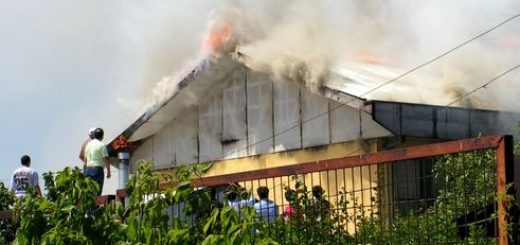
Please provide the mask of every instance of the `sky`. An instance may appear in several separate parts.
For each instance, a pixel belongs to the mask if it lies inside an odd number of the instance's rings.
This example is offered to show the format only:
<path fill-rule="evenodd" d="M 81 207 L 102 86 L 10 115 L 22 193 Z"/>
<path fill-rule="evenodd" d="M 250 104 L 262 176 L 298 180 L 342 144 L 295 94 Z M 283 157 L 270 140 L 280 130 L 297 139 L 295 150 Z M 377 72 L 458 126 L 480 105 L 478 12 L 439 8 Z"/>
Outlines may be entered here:
<path fill-rule="evenodd" d="M 0 128 L 3 132 L 0 144 L 1 180 L 9 180 L 12 171 L 20 165 L 20 157 L 25 154 L 32 157 L 32 167 L 40 173 L 60 170 L 67 166 L 81 166 L 78 154 L 81 144 L 86 138 L 89 127 L 102 127 L 105 131 L 105 141 L 109 141 L 119 134 L 142 113 L 149 93 L 156 81 L 169 74 L 185 63 L 198 51 L 207 20 L 213 8 L 213 1 L 77 1 L 73 0 L 21 1 L 0 0 Z M 117 173 L 111 179 L 117 183 Z"/>

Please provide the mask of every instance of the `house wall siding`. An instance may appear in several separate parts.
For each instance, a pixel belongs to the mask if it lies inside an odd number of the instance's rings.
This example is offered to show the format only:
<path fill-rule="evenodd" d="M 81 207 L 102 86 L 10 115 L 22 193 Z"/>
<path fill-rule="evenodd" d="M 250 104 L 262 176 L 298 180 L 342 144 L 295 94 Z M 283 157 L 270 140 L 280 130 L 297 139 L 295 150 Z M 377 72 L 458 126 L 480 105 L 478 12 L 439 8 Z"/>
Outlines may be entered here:
<path fill-rule="evenodd" d="M 221 143 L 222 127 L 222 93 L 218 91 L 204 100 L 200 100 L 199 109 L 199 130 L 198 134 L 199 146 L 199 161 L 202 162 L 210 161 L 214 159 L 217 159 L 223 155 L 223 148 Z"/>
<path fill-rule="evenodd" d="M 194 163 L 198 162 L 199 149 L 198 144 L 198 117 L 197 108 L 191 108 L 192 113 L 184 113 L 181 117 L 177 117 L 173 122 L 173 134 L 172 140 L 174 141 L 175 151 L 175 162 L 179 165 L 185 164 Z M 152 137 L 157 137 L 157 134 Z"/>
<path fill-rule="evenodd" d="M 255 155 L 269 153 L 274 151 L 273 105 L 273 83 L 267 75 L 259 73 L 253 73 L 249 72 L 247 79 L 247 99 L 248 139 L 249 155 Z"/>
<path fill-rule="evenodd" d="M 221 142 L 223 146 L 223 158 L 227 159 L 248 156 L 247 143 L 247 116 L 246 112 L 247 108 L 246 89 L 246 83 L 247 75 L 245 69 L 238 69 L 225 81 L 226 85 L 223 89 L 223 129 Z"/>
<path fill-rule="evenodd" d="M 234 71 L 209 93 L 195 104 L 189 106 L 158 133 L 148 138 L 145 143 L 138 148 L 131 158 L 131 162 L 144 158 L 154 161 L 157 169 L 169 168 L 182 164 L 228 159 L 301 149 L 334 143 L 386 136 L 391 134 L 372 120 L 369 114 L 335 102 L 292 83 L 276 81 L 272 81 L 270 77 L 264 74 L 252 72 L 244 68 L 239 68 Z"/>
<path fill-rule="evenodd" d="M 302 128 L 302 144 L 304 148 L 314 146 L 329 144 L 330 142 L 330 137 L 328 105 L 328 99 L 320 95 L 314 94 L 308 90 L 302 90 Z"/>

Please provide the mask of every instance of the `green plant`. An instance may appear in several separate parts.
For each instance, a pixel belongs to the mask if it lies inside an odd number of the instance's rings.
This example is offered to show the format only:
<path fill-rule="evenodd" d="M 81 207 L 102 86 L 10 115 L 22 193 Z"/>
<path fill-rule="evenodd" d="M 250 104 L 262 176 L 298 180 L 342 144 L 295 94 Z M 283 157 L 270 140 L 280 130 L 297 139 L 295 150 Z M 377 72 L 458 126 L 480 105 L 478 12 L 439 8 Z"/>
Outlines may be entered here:
<path fill-rule="evenodd" d="M 10 220 L 0 220 L 0 244 L 7 244 L 8 241 L 12 241 L 14 238 L 15 228 Z M 14 197 L 10 190 L 6 187 L 5 186 L 3 182 L 0 182 L 0 211 L 4 210 L 8 210 L 14 203 Z"/>
<path fill-rule="evenodd" d="M 494 240 L 488 239 L 482 227 L 470 225 L 468 238 L 461 238 L 457 233 L 455 218 L 502 198 L 494 192 L 494 155 L 492 151 L 479 151 L 440 157 L 433 168 L 434 183 L 438 191 L 434 204 L 426 208 L 399 215 L 390 215 L 387 208 L 382 208 L 379 204 L 383 201 L 382 190 L 374 188 L 369 210 L 355 195 L 344 190 L 339 193 L 337 203 L 333 206 L 316 201 L 302 181 L 297 182 L 291 202 L 294 213 L 288 221 L 280 217 L 274 222 L 268 223 L 258 217 L 253 207 L 244 207 L 239 212 L 231 207 L 216 206 L 209 188 L 194 188 L 191 180 L 200 176 L 212 165 L 201 165 L 181 166 L 172 176 L 154 172 L 150 162 L 139 160 L 136 172 L 127 183 L 128 205 L 124 207 L 118 202 L 99 207 L 94 200 L 98 189 L 97 183 L 83 176 L 79 168 L 66 168 L 55 175 L 51 173 L 43 174 L 47 191 L 45 198 L 31 195 L 15 201 L 14 208 L 16 233 L 14 244 L 309 244 L 456 244 L 472 243 L 483 244 L 492 244 Z M 12 205 L 14 200 L 10 192 L 0 184 L 0 208 L 5 209 Z M 172 181 L 176 183 L 173 187 L 161 188 L 161 180 Z M 175 215 L 167 212 L 173 207 L 181 211 Z M 356 233 L 348 233 L 348 225 L 355 227 Z M 3 229 L 1 234 L 6 242 L 8 230 Z M 241 190 L 239 195 L 250 195 Z"/>
<path fill-rule="evenodd" d="M 96 182 L 84 177 L 80 169 L 76 168 L 66 168 L 54 177 L 52 173 L 48 173 L 44 174 L 45 187 L 48 191 L 47 198 L 31 195 L 18 200 L 14 208 L 15 217 L 15 222 L 18 226 L 14 243 L 21 244 L 108 244 L 110 241 L 109 229 L 114 221 L 111 219 L 105 219 L 105 222 L 101 222 L 103 210 L 99 209 L 95 202 L 96 194 L 99 188 Z"/>
<path fill-rule="evenodd" d="M 406 214 L 396 215 L 388 222 L 390 218 L 383 213 L 373 216 L 368 216 L 361 210 L 355 211 L 360 214 L 356 216 L 356 226 L 358 231 L 354 240 L 364 243 L 413 244 L 494 244 L 494 240 L 487 237 L 484 228 L 476 225 L 469 225 L 469 236 L 465 238 L 459 237 L 456 219 L 470 212 L 483 208 L 497 200 L 500 194 L 495 192 L 495 185 L 494 152 L 490 150 L 477 151 L 443 156 L 436 160 L 432 171 L 434 183 L 438 191 L 433 205 L 423 210 L 416 210 Z M 372 203 L 371 206 L 378 206 L 378 203 Z M 380 197 L 377 201 L 381 201 Z"/>

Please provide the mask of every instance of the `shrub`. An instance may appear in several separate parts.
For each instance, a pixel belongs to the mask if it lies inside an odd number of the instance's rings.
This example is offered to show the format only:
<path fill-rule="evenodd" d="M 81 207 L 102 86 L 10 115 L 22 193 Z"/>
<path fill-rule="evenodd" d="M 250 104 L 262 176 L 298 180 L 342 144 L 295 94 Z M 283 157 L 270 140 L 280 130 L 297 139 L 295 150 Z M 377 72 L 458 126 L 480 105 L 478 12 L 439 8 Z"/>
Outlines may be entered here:
<path fill-rule="evenodd" d="M 383 210 L 365 210 L 351 193 L 341 192 L 335 208 L 314 201 L 311 193 L 303 183 L 298 182 L 294 191 L 295 195 L 291 203 L 295 213 L 288 221 L 280 217 L 274 222 L 268 223 L 258 218 L 254 208 L 243 207 L 240 213 L 231 207 L 221 207 L 213 204 L 211 190 L 193 188 L 191 181 L 192 176 L 200 176 L 210 165 L 183 166 L 179 168 L 174 176 L 153 172 L 151 163 L 144 161 L 138 162 L 136 174 L 132 176 L 127 184 L 128 205 L 123 207 L 121 203 L 111 203 L 105 206 L 97 206 L 94 199 L 99 187 L 96 182 L 84 177 L 79 168 L 66 168 L 55 175 L 51 173 L 44 174 L 46 197 L 28 196 L 18 200 L 14 205 L 16 235 L 13 237 L 13 227 L 3 221 L 1 236 L 4 242 L 14 239 L 14 244 L 308 244 L 431 244 L 494 243 L 480 226 L 470 226 L 469 236 L 461 238 L 457 233 L 456 218 L 478 208 L 485 206 L 499 197 L 494 192 L 494 156 L 491 151 L 481 151 L 440 157 L 433 169 L 438 195 L 433 205 L 423 210 L 416 210 L 406 214 L 390 218 Z M 15 201 L 6 188 L 0 184 L 0 208 L 6 209 Z M 174 187 L 163 189 L 160 185 L 161 180 L 173 181 L 177 183 Z M 357 230 L 354 234 L 347 232 L 346 224 L 354 224 Z M 173 216 L 168 213 L 172 206 L 181 211 Z M 380 198 L 374 198 L 371 206 L 377 207 Z"/>

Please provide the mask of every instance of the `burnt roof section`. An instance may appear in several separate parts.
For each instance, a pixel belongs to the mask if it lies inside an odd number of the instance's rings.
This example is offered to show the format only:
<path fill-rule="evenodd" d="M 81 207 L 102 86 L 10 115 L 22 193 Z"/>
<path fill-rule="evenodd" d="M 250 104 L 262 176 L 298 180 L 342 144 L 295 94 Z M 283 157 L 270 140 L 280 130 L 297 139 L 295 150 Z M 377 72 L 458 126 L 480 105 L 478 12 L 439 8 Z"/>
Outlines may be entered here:
<path fill-rule="evenodd" d="M 381 101 L 370 101 L 372 108 L 372 115 L 373 119 L 394 134 L 398 136 L 404 136 L 441 139 L 450 140 L 467 138 L 497 134 L 517 134 L 518 129 L 517 127 L 520 114 L 511 112 L 453 107 L 437 106 L 421 104 L 404 103 Z"/>

